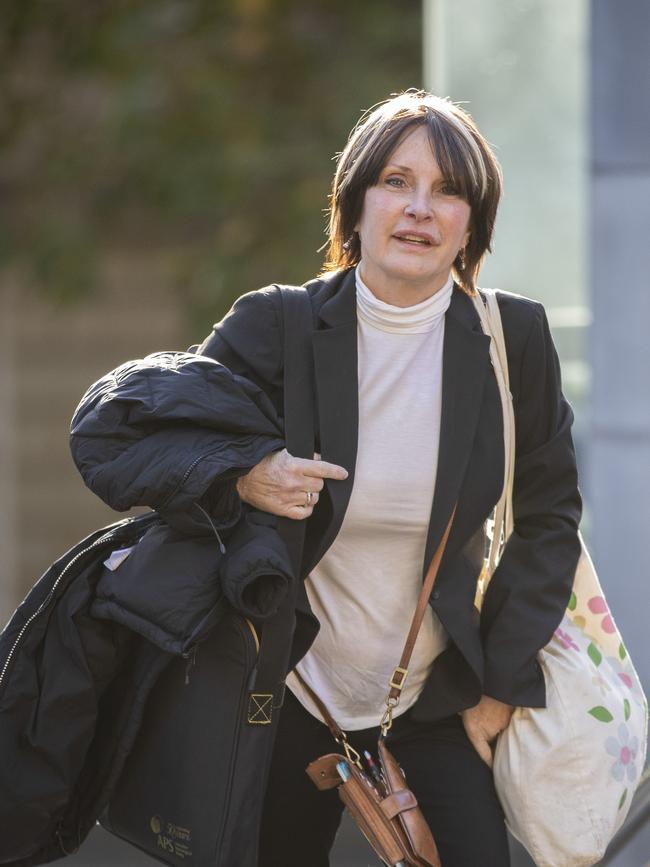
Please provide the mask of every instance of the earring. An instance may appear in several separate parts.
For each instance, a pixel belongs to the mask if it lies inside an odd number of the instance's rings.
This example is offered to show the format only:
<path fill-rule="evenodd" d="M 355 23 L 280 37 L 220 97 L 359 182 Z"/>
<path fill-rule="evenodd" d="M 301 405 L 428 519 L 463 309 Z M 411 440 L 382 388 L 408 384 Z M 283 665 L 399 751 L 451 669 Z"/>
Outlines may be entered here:
<path fill-rule="evenodd" d="M 464 269 L 466 266 L 466 248 L 464 247 L 459 250 L 457 257 L 458 262 L 461 269 Z"/>

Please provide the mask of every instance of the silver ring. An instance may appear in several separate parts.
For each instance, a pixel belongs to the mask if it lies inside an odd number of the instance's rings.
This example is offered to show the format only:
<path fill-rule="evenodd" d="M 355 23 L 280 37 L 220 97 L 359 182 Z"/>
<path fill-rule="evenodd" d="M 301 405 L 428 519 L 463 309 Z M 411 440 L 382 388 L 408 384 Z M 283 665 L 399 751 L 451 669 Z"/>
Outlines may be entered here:
<path fill-rule="evenodd" d="M 309 492 L 305 492 L 307 498 L 305 506 L 307 507 L 311 506 L 313 495 L 311 491 L 307 491 Z"/>

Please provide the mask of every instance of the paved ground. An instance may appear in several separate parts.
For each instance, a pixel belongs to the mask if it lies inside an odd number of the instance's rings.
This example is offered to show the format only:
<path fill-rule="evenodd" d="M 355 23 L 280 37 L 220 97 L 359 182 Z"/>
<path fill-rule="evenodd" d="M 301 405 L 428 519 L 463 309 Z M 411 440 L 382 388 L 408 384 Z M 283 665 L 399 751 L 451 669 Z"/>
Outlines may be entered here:
<path fill-rule="evenodd" d="M 75 867 L 149 867 L 161 863 L 116 838 L 98 826 L 86 840 L 78 854 L 67 859 L 65 863 Z M 331 858 L 331 867 L 378 867 L 379 862 L 369 853 L 368 845 L 346 816 L 344 817 Z M 650 867 L 650 827 L 646 827 L 642 833 L 613 861 L 611 867 Z M 511 845 L 512 867 L 529 867 L 533 863 L 517 843 Z"/>
<path fill-rule="evenodd" d="M 65 860 L 73 867 L 150 867 L 159 862 L 113 836 L 98 826 L 88 837 L 77 855 Z M 331 860 L 331 867 L 377 867 L 378 863 L 368 851 L 368 845 L 348 820 L 344 819 L 339 832 Z"/>

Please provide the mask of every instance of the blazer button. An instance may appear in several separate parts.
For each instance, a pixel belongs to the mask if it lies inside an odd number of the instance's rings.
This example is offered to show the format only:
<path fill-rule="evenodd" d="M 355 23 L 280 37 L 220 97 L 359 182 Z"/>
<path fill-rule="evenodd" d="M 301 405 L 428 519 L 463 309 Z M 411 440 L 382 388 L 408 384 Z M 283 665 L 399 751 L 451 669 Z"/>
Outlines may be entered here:
<path fill-rule="evenodd" d="M 438 600 L 440 596 L 440 591 L 436 589 L 434 589 L 431 595 L 433 600 Z"/>

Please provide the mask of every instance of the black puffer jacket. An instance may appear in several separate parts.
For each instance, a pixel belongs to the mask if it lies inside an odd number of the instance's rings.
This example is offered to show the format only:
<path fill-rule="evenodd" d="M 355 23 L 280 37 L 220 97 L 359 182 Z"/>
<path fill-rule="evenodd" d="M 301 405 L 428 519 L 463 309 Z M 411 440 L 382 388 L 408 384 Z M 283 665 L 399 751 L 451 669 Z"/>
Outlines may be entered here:
<path fill-rule="evenodd" d="M 189 666 L 194 648 L 223 617 L 242 614 L 261 620 L 276 612 L 293 579 L 288 552 L 271 516 L 243 508 L 234 488 L 235 477 L 284 444 L 281 421 L 261 389 L 211 359 L 189 353 L 160 353 L 123 365 L 96 382 L 83 397 L 72 419 L 71 442 L 73 456 L 87 485 L 115 510 L 148 505 L 153 511 L 93 533 L 49 568 L 18 609 L 0 637 L 0 863 L 24 867 L 58 858 L 78 848 L 107 802 L 139 726 L 146 697 L 174 655 L 187 655 Z"/>
<path fill-rule="evenodd" d="M 219 530 L 233 526 L 241 513 L 233 479 L 251 468 L 267 454 L 284 446 L 282 423 L 267 395 L 257 386 L 208 357 L 189 353 L 159 353 L 124 364 L 97 381 L 85 394 L 72 418 L 70 442 L 73 458 L 88 487 L 118 512 L 137 506 L 148 506 L 157 510 L 170 526 L 189 533 L 210 531 L 206 517 L 196 505 L 204 505 L 220 516 Z"/>
<path fill-rule="evenodd" d="M 282 424 L 262 389 L 210 358 L 182 353 L 154 353 L 143 360 L 128 362 L 103 377 L 87 391 L 73 417 L 71 427 L 71 454 L 89 488 L 117 511 L 146 505 L 162 516 L 165 525 L 151 528 L 126 561 L 99 583 L 92 615 L 111 618 L 140 632 L 164 648 L 177 653 L 180 634 L 193 643 L 202 616 L 209 617 L 219 588 L 234 607 L 248 616 L 263 618 L 274 613 L 287 590 L 287 555 L 282 540 L 274 530 L 272 516 L 243 508 L 235 487 L 236 477 L 258 463 L 265 455 L 283 446 Z M 139 577 L 149 573 L 159 576 L 155 593 Z M 188 611 L 198 620 L 188 624 Z M 220 570 L 222 579 L 219 585 L 214 578 Z"/>

